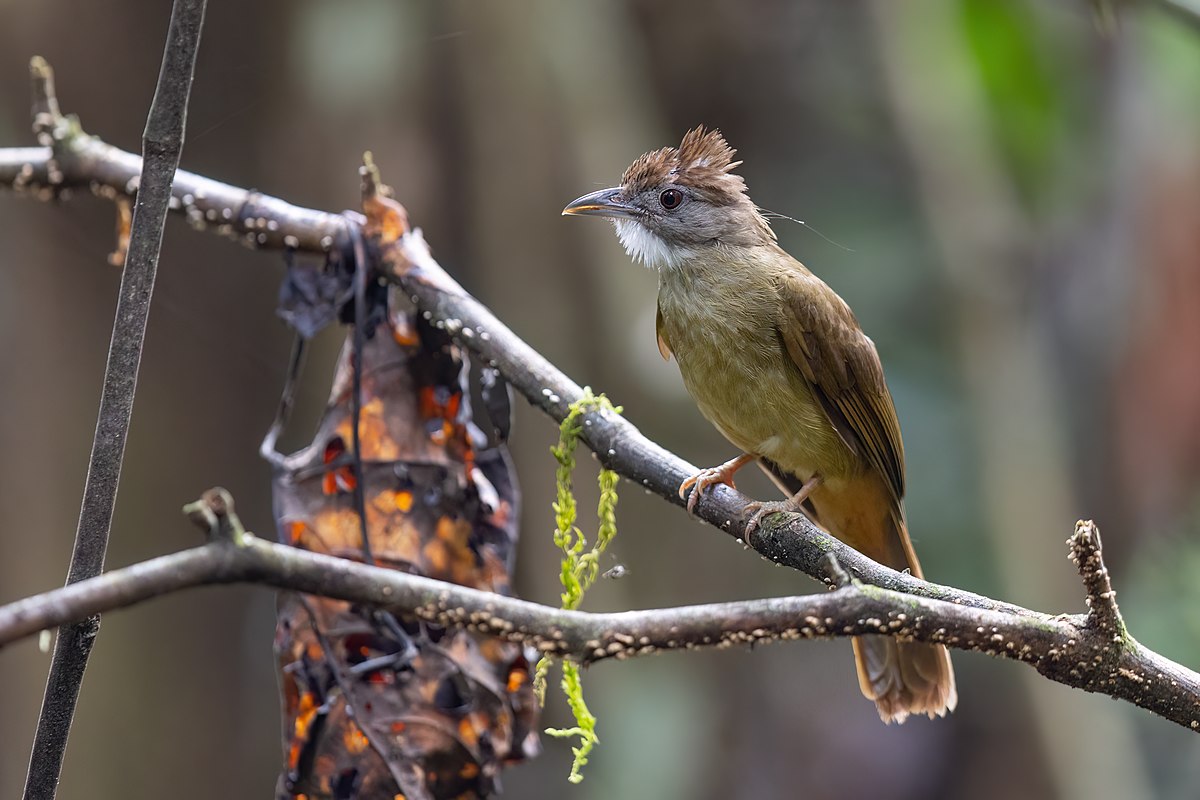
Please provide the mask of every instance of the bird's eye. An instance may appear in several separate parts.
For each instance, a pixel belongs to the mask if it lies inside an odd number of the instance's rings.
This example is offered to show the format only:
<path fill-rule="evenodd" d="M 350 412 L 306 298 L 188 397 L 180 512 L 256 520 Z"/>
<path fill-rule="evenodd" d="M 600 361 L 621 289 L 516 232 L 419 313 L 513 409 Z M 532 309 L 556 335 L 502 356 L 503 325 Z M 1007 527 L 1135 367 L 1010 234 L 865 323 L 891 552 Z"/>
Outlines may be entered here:
<path fill-rule="evenodd" d="M 661 193 L 659 200 L 662 207 L 668 210 L 672 210 L 678 207 L 682 202 L 683 196 L 680 191 L 673 189 L 669 189 Z"/>

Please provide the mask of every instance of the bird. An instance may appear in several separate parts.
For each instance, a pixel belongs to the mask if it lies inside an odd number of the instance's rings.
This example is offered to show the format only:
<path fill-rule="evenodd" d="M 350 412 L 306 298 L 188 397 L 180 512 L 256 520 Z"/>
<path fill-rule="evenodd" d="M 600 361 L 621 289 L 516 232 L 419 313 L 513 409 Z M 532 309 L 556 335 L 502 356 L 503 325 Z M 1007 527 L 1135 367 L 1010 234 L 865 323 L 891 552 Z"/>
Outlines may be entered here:
<path fill-rule="evenodd" d="M 748 197 L 746 182 L 734 170 L 741 164 L 719 130 L 700 127 L 687 131 L 679 145 L 646 152 L 627 167 L 618 186 L 580 196 L 563 208 L 563 215 L 606 217 L 629 256 L 657 272 L 659 284 L 656 321 L 657 346 L 664 359 L 675 358 L 686 389 L 702 414 L 742 454 L 684 480 L 679 491 L 691 512 L 704 491 L 719 482 L 733 487 L 735 472 L 755 461 L 789 497 L 786 501 L 748 503 L 747 543 L 766 512 L 801 511 L 825 531 L 882 564 L 923 577 L 909 534 L 904 513 L 905 467 L 900 425 L 875 345 L 863 331 L 849 306 L 833 289 L 782 248 L 763 211 Z M 957 690 L 948 651 L 944 645 L 872 635 L 852 639 L 860 688 L 885 722 L 902 722 L 910 715 L 943 716 L 957 705 Z"/>

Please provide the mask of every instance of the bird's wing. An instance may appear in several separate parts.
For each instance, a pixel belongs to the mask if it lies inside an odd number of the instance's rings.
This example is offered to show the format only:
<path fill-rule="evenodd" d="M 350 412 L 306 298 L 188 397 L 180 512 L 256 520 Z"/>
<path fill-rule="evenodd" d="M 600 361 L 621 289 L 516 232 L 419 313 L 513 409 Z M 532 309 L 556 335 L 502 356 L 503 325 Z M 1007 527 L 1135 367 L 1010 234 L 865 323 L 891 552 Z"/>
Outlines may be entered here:
<path fill-rule="evenodd" d="M 780 282 L 781 312 L 778 329 L 783 348 L 808 383 L 834 428 L 846 444 L 875 468 L 886 480 L 898 505 L 904 493 L 904 455 L 899 423 L 874 344 L 861 329 L 848 306 L 826 285 L 814 276 L 796 273 L 784 277 Z"/>
<path fill-rule="evenodd" d="M 657 343 L 660 354 L 665 361 L 669 361 L 672 354 L 664 326 L 661 306 L 656 309 L 656 325 Z"/>

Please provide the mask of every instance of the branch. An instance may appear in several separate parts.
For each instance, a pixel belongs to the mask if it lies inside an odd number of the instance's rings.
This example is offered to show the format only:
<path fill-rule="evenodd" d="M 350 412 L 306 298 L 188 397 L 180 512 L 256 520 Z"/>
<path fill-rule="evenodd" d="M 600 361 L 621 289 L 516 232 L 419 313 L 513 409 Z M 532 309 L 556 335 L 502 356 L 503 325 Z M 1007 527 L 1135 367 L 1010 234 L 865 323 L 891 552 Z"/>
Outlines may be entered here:
<path fill-rule="evenodd" d="M 414 615 L 430 623 L 466 629 L 533 646 L 540 651 L 588 664 L 612 658 L 621 659 L 666 650 L 767 642 L 781 639 L 824 638 L 880 633 L 945 642 L 960 649 L 979 650 L 1034 663 L 1055 644 L 1083 636 L 1083 617 L 1054 617 L 1029 611 L 1021 617 L 905 595 L 860 584 L 818 594 L 628 612 L 596 613 L 564 610 L 406 573 L 272 543 L 247 534 L 241 546 L 222 540 L 113 571 L 98 577 L 0 606 L 0 648 L 59 624 L 124 608 L 173 592 L 204 585 L 247 583 L 323 596 Z M 1030 645 L 1024 649 L 996 647 L 996 636 Z"/>
<path fill-rule="evenodd" d="M 1021 608 L 1017 614 L 972 607 L 882 589 L 852 580 L 831 556 L 825 559 L 825 568 L 842 586 L 834 591 L 811 595 L 615 613 L 569 611 L 263 541 L 244 531 L 224 490 L 213 490 L 184 510 L 209 532 L 211 543 L 122 569 L 0 607 L 0 647 L 53 626 L 126 607 L 182 589 L 214 584 L 247 583 L 329 597 L 413 615 L 431 623 L 529 644 L 540 651 L 586 664 L 665 651 L 859 635 L 888 635 L 939 643 L 1027 663 L 1054 681 L 1122 698 L 1193 730 L 1200 727 L 1200 675 L 1173 664 L 1126 637 L 1113 637 L 1094 601 L 1090 614 L 1052 616 Z M 1105 569 L 1094 524 L 1081 521 L 1070 543 L 1073 554 L 1081 554 L 1085 581 Z"/>
<path fill-rule="evenodd" d="M 103 568 L 123 460 L 172 181 L 181 156 L 187 108 L 206 0 L 175 0 L 160 73 L 143 136 L 142 186 L 134 209 L 87 476 L 67 582 L 71 584 L 97 576 Z M 99 627 L 99 616 L 88 616 L 59 629 L 30 760 L 24 792 L 26 800 L 54 799 L 81 683 Z M 53 92 L 53 73 L 44 60 L 35 57 L 30 67 L 35 79 L 35 131 L 55 149 L 58 133 L 68 129 Z"/>
<path fill-rule="evenodd" d="M 399 245 L 404 261 L 388 265 L 394 270 L 390 276 L 441 326 L 484 362 L 496 368 L 511 386 L 559 423 L 584 390 L 499 321 L 485 306 L 465 292 L 434 260 L 419 230 L 404 235 Z M 791 567 L 832 585 L 824 564 L 829 554 L 860 580 L 879 587 L 960 605 L 1020 615 L 1026 610 L 951 587 L 931 584 L 879 564 L 819 529 L 804 515 L 779 513 L 766 517 L 749 546 L 775 563 Z M 582 438 L 606 467 L 676 505 L 684 506 L 677 487 L 698 469 L 646 437 L 625 417 L 602 412 L 590 412 L 582 417 Z M 707 490 L 696 506 L 695 515 L 743 543 L 748 498 L 736 490 L 720 483 Z"/>
<path fill-rule="evenodd" d="M 76 118 L 59 115 L 51 71 L 34 69 L 35 120 L 34 129 L 43 148 L 0 148 L 0 185 L 44 200 L 70 197 L 74 190 L 87 189 L 96 196 L 111 200 L 136 197 L 143 163 L 137 155 L 119 149 L 85 133 Z M 309 252 L 327 252 L 346 225 L 342 216 L 295 206 L 279 199 L 180 170 L 175 173 L 168 210 L 184 216 L 197 230 L 210 230 L 251 247 L 289 248 Z"/>
<path fill-rule="evenodd" d="M 1023 661 L 1057 682 L 1127 700 L 1190 729 L 1200 730 L 1200 676 L 1143 647 L 1125 633 L 1107 578 L 1095 525 L 1081 522 L 1071 540 L 1071 552 L 1086 580 L 1090 612 L 1085 616 L 1051 616 L 950 587 L 929 583 L 882 566 L 824 533 L 801 515 L 777 514 L 767 517 L 751 544 L 762 555 L 840 588 L 818 596 L 613 614 L 570 612 L 253 541 L 238 554 L 220 543 L 105 575 L 90 582 L 0 608 L 0 645 L 76 614 L 121 607 L 179 588 L 214 582 L 253 582 L 405 610 L 439 623 L 457 625 L 537 645 L 541 650 L 587 662 L 660 650 L 767 640 L 881 633 L 935 642 Z M 403 235 L 390 274 L 440 325 L 550 416 L 560 421 L 583 390 L 509 330 L 438 266 L 418 230 Z M 605 466 L 680 506 L 676 488 L 696 468 L 644 437 L 625 417 L 594 413 L 583 418 L 583 438 Z M 297 208 L 274 198 L 255 196 L 266 246 L 297 246 L 281 233 L 304 241 L 337 236 L 348 222 L 344 216 Z M 697 515 L 740 541 L 747 497 L 720 484 L 703 495 Z M 135 157 L 91 140 L 94 173 L 64 170 L 58 186 L 88 184 L 111 175 L 115 164 L 137 163 Z M 212 197 L 247 197 L 246 191 L 180 172 L 179 180 L 206 182 Z M 0 177 L 21 173 L 4 165 L 23 164 L 29 149 L 0 149 Z M 102 582 L 123 576 L 114 586 Z"/>

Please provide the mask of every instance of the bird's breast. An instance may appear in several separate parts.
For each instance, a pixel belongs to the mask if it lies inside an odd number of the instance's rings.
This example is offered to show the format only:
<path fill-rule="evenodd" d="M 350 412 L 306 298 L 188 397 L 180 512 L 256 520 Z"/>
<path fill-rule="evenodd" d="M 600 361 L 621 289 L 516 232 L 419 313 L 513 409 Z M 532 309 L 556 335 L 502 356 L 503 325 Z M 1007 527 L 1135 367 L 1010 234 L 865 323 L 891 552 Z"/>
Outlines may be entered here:
<path fill-rule="evenodd" d="M 780 344 L 775 325 L 779 301 L 771 285 L 758 288 L 733 281 L 678 281 L 678 286 L 665 279 L 660 288 L 659 305 L 664 330 L 686 387 L 702 414 L 734 445 L 748 453 L 769 458 L 788 471 L 805 478 L 818 471 L 827 478 L 837 478 L 854 470 L 851 454 L 833 428 L 808 385 Z"/>

